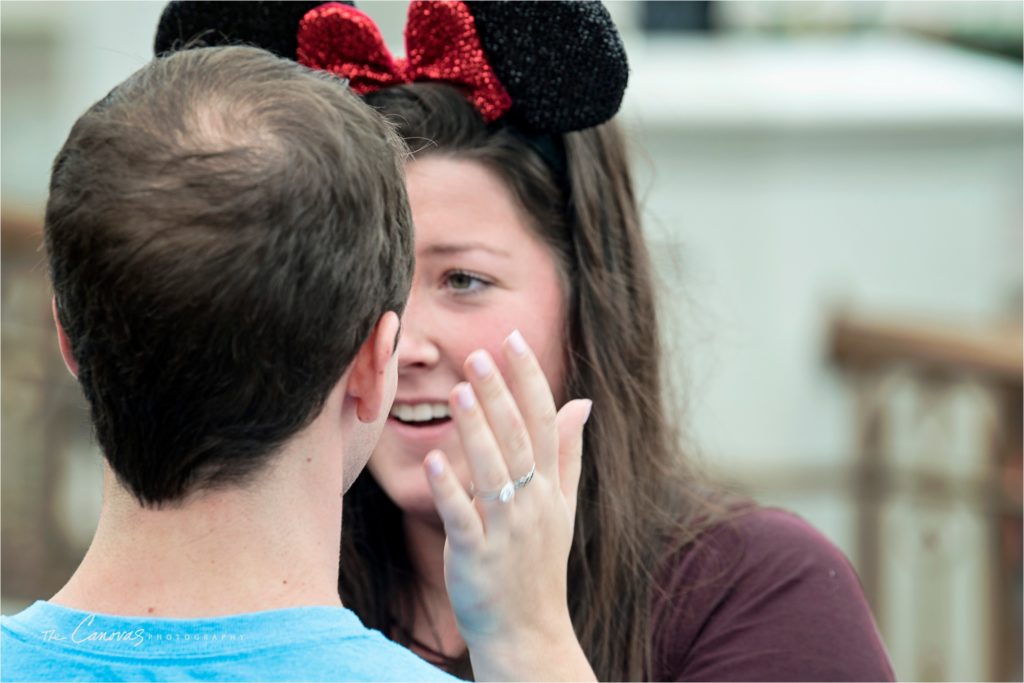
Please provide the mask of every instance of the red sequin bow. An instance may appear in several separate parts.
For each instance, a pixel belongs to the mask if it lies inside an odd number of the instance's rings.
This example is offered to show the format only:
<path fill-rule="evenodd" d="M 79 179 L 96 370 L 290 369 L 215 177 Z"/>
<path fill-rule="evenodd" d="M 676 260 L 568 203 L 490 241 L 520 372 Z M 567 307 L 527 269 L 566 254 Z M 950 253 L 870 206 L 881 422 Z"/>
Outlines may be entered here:
<path fill-rule="evenodd" d="M 352 6 L 331 2 L 316 7 L 304 16 L 299 25 L 297 57 L 299 62 L 309 67 L 328 71 L 349 79 L 350 88 L 363 95 L 392 85 L 417 81 L 443 81 L 459 87 L 488 122 L 497 119 L 511 108 L 511 99 L 489 65 L 477 34 L 473 17 L 464 2 L 444 0 L 420 0 L 410 3 L 405 34 L 407 58 L 394 58 L 387 48 L 376 25 L 367 15 Z"/>

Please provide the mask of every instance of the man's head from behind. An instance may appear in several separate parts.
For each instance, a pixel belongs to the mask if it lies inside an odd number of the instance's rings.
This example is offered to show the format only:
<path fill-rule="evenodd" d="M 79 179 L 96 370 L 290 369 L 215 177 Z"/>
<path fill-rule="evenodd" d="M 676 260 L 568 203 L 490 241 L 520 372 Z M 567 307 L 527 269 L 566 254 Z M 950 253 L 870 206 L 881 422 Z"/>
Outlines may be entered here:
<path fill-rule="evenodd" d="M 78 119 L 54 164 L 45 221 L 45 236 L 58 318 L 66 336 L 66 349 L 88 401 L 98 441 L 117 479 L 145 505 L 173 502 L 196 490 L 242 484 L 263 469 L 278 450 L 319 415 L 327 399 L 386 312 L 403 310 L 412 273 L 412 231 L 401 171 L 403 148 L 387 125 L 338 80 L 250 47 L 192 49 L 155 60 L 125 81 Z"/>

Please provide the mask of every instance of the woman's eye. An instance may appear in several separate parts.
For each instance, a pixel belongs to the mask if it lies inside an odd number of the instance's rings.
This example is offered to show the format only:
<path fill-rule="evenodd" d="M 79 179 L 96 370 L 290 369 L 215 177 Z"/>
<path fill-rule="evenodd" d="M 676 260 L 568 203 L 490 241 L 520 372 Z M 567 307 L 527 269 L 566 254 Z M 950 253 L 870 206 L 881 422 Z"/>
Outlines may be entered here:
<path fill-rule="evenodd" d="M 473 274 L 463 271 L 451 271 L 445 275 L 445 285 L 450 289 L 459 293 L 467 293 L 479 291 L 489 285 L 490 283 L 482 278 Z"/>

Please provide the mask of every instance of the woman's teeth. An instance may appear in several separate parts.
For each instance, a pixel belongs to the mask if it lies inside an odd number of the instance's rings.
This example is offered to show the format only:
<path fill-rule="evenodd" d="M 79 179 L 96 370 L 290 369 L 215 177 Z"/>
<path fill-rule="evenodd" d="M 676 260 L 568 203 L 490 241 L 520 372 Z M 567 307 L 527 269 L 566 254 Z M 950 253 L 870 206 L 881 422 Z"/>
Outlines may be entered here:
<path fill-rule="evenodd" d="M 400 421 L 410 423 L 426 422 L 439 419 L 450 418 L 449 406 L 445 403 L 421 403 L 413 405 L 407 404 L 393 405 L 390 415 Z"/>

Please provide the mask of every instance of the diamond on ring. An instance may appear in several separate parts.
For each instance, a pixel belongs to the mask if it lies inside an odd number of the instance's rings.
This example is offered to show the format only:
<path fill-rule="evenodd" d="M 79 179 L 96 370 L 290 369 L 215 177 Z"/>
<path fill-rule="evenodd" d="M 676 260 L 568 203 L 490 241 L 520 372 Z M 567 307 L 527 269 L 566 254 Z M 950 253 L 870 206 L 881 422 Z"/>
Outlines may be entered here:
<path fill-rule="evenodd" d="M 499 491 L 479 492 L 475 493 L 475 497 L 484 500 L 496 500 L 502 503 L 506 503 L 513 499 L 516 489 L 516 483 L 510 480 L 505 483 Z"/>
<path fill-rule="evenodd" d="M 509 481 L 503 486 L 498 495 L 499 502 L 505 503 L 509 502 L 514 496 L 516 487 L 513 482 Z"/>

